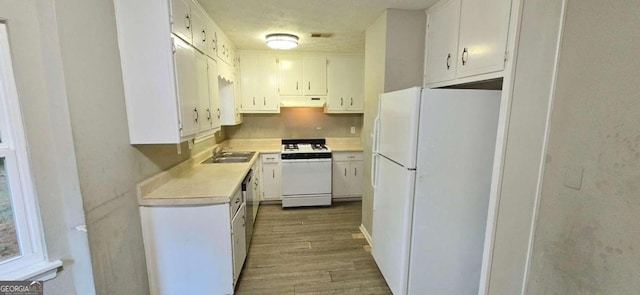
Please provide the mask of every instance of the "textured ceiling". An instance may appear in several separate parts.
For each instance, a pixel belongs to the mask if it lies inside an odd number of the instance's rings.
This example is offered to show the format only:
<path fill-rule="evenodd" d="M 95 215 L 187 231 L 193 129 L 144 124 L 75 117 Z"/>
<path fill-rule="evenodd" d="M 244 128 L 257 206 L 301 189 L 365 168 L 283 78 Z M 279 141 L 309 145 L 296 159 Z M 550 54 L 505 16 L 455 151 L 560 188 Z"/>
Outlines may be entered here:
<path fill-rule="evenodd" d="M 235 45 L 239 49 L 265 50 L 269 49 L 264 42 L 264 36 L 270 33 L 291 33 L 300 37 L 299 46 L 295 51 L 342 52 L 364 52 L 365 32 L 367 27 L 388 8 L 419 10 L 423 10 L 434 4 L 438 0 L 198 0 Z M 310 38 L 309 33 L 331 33 L 332 37 L 324 38 Z"/>

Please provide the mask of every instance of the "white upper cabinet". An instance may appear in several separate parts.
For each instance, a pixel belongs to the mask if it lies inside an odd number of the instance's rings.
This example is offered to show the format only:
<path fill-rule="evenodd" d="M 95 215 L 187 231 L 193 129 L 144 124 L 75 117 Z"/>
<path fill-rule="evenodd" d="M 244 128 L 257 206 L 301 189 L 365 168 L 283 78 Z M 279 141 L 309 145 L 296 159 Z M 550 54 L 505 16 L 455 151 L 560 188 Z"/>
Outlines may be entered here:
<path fill-rule="evenodd" d="M 425 84 L 439 83 L 449 81 L 466 83 L 491 78 L 501 77 L 505 64 L 511 7 L 511 0 L 443 0 L 427 11 L 428 16 L 427 31 L 427 47 L 425 57 Z"/>
<path fill-rule="evenodd" d="M 230 94 L 233 98 L 234 91 L 226 87 L 222 91 L 218 85 L 218 74 L 216 64 L 206 56 L 216 57 L 216 44 L 211 35 L 217 27 L 200 6 L 195 2 L 187 0 L 172 0 L 160 3 L 155 0 L 114 0 L 118 42 L 122 72 L 130 140 L 130 144 L 173 144 L 192 139 L 198 134 L 208 133 L 219 128 L 218 115 L 218 100 L 220 93 Z M 232 77 L 234 70 L 229 70 L 230 74 L 225 77 Z M 233 78 L 228 78 L 229 84 L 233 85 Z M 226 38 L 221 31 L 217 34 Z"/>
<path fill-rule="evenodd" d="M 205 13 L 197 7 L 192 7 L 191 11 L 192 35 L 192 45 L 197 49 L 206 54 L 207 46 L 209 39 L 213 34 L 208 32 L 208 19 Z"/>
<path fill-rule="evenodd" d="M 328 80 L 327 85 L 328 90 L 327 95 L 327 100 L 326 113 L 362 113 L 364 110 L 364 58 L 361 56 L 337 56 L 328 56 L 327 75 Z"/>
<path fill-rule="evenodd" d="M 463 0 L 461 8 L 459 41 L 458 52 L 458 77 L 463 77 L 485 73 L 500 71 L 504 69 L 505 53 L 508 34 L 509 20 L 511 5 L 511 0 Z"/>
<path fill-rule="evenodd" d="M 200 116 L 199 111 L 199 94 L 196 59 L 196 51 L 188 44 L 178 38 L 173 38 L 175 51 L 174 56 L 176 85 L 179 102 L 181 129 L 181 136 L 185 137 L 196 134 L 200 129 L 198 121 Z"/>
<path fill-rule="evenodd" d="M 280 56 L 280 76 L 279 74 L 280 80 L 279 94 L 287 96 L 302 95 L 303 91 L 303 85 L 302 77 L 303 73 L 302 56 L 285 55 L 287 56 Z"/>
<path fill-rule="evenodd" d="M 303 56 L 303 91 L 304 95 L 316 96 L 323 96 L 327 94 L 327 60 L 325 56 Z"/>
<path fill-rule="evenodd" d="M 185 41 L 191 44 L 192 40 L 192 33 L 191 31 L 193 23 L 191 13 L 191 2 L 188 0 L 170 0 L 171 8 L 171 32 Z"/>
<path fill-rule="evenodd" d="M 207 56 L 197 51 L 195 53 L 195 60 L 197 80 L 197 95 L 198 104 L 196 113 L 198 118 L 196 118 L 199 128 L 198 132 L 202 133 L 211 130 L 212 120 L 210 105 L 208 70 Z"/>
<path fill-rule="evenodd" d="M 207 74 L 209 90 L 209 112 L 211 115 L 211 130 L 216 131 L 220 129 L 221 125 L 221 115 L 219 95 L 218 81 L 217 70 L 217 62 L 211 58 L 207 58 Z"/>
<path fill-rule="evenodd" d="M 428 11 L 427 38 L 426 63 L 425 78 L 427 83 L 431 83 L 445 81 L 454 79 L 456 75 L 457 55 L 460 8 L 460 0 L 448 0 L 439 3 L 436 7 Z"/>
<path fill-rule="evenodd" d="M 280 61 L 280 85 L 279 94 L 282 96 L 298 96 L 302 95 L 309 96 L 325 96 L 327 92 L 327 61 L 326 56 L 306 55 L 301 56 L 297 55 L 284 55 L 279 57 Z"/>
<path fill-rule="evenodd" d="M 263 53 L 244 52 L 240 54 L 241 65 L 240 69 L 242 93 L 242 112 L 247 113 L 275 113 L 279 112 L 279 104 L 277 76 L 278 72 L 278 61 L 275 55 Z"/>

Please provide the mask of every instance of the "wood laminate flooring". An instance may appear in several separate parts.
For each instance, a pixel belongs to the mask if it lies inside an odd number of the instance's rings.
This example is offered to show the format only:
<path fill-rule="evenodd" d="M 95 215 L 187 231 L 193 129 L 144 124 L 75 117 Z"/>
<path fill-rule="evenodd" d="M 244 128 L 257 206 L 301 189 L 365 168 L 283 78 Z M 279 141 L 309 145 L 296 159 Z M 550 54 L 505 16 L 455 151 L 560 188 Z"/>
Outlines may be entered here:
<path fill-rule="evenodd" d="M 280 205 L 261 205 L 254 227 L 254 231 L 249 253 L 236 289 L 236 294 L 276 294 L 280 295 L 293 294 L 391 294 L 370 253 L 370 249 L 359 228 L 361 221 L 361 202 L 339 202 L 327 208 L 296 208 L 282 209 Z"/>

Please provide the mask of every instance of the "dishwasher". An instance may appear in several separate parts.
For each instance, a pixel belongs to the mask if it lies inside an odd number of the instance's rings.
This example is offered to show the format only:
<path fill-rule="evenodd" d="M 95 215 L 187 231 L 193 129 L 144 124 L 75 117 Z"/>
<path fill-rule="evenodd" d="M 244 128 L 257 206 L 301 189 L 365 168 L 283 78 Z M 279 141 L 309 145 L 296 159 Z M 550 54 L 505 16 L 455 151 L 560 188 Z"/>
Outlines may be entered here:
<path fill-rule="evenodd" d="M 246 217 L 245 226 L 246 244 L 246 248 L 248 252 L 253 231 L 253 226 L 255 217 L 254 212 L 254 208 L 257 204 L 256 196 L 254 194 L 254 190 L 252 185 L 253 171 L 249 170 L 242 183 L 242 194 L 245 205 Z"/>

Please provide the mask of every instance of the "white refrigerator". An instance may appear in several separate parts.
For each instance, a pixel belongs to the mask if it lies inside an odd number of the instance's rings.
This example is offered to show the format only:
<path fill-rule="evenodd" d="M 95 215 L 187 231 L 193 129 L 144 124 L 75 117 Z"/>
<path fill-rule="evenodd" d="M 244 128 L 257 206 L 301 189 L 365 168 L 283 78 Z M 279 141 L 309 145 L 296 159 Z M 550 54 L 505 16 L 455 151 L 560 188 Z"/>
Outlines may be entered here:
<path fill-rule="evenodd" d="M 374 133 L 372 171 L 372 183 L 374 187 L 372 241 L 372 254 L 390 288 L 394 294 L 469 295 L 478 293 L 496 136 L 501 92 L 492 90 L 429 89 L 413 88 L 382 94 L 379 101 L 379 112 L 375 122 Z"/>

